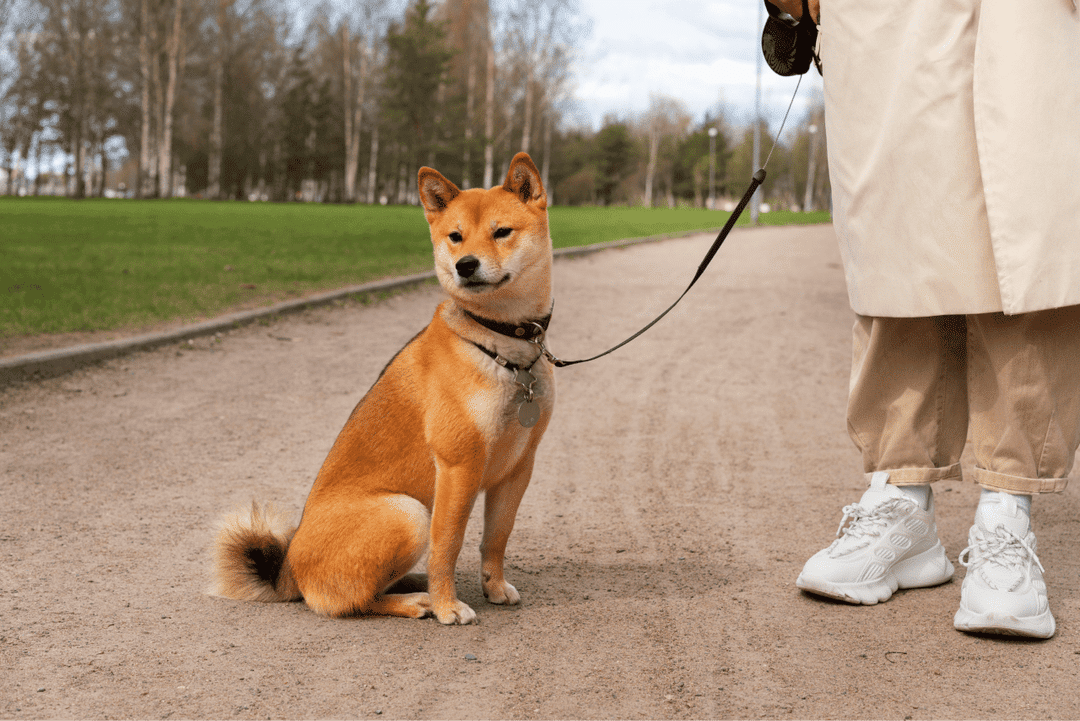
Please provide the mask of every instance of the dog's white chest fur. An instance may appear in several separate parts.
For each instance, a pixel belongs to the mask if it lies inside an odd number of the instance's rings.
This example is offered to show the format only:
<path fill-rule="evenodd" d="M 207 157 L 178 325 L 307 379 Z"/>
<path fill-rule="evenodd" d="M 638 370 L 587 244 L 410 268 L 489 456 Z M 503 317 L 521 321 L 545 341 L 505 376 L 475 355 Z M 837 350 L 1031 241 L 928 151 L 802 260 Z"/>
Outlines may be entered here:
<path fill-rule="evenodd" d="M 517 372 L 501 366 L 478 350 L 481 357 L 476 359 L 490 381 L 487 386 L 474 392 L 468 402 L 469 413 L 491 451 L 485 478 L 486 483 L 495 482 L 516 466 L 528 450 L 534 446 L 534 427 L 524 427 L 519 419 L 519 410 L 522 400 L 522 385 L 515 380 Z M 550 417 L 555 401 L 554 375 L 550 365 L 541 358 L 529 370 L 537 381 L 532 385 L 533 403 L 537 403 L 542 420 Z"/>

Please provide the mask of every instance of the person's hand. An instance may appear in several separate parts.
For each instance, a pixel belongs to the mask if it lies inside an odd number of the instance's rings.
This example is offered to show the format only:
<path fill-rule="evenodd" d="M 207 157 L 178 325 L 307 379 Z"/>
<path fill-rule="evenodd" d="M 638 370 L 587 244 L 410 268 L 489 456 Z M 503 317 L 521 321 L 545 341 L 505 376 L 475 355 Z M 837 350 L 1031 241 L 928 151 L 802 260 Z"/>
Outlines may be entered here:
<path fill-rule="evenodd" d="M 801 19 L 802 13 L 802 4 L 801 0 L 769 0 L 782 11 L 787 13 L 797 20 Z M 808 0 L 808 7 L 812 18 L 815 23 L 818 23 L 820 18 L 820 0 Z"/>

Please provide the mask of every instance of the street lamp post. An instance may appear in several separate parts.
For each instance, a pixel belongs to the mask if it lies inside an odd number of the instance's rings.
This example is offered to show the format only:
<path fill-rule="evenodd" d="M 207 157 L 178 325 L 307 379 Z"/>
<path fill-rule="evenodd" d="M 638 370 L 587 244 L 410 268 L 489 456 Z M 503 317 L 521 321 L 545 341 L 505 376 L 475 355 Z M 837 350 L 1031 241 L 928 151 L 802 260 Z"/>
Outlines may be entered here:
<path fill-rule="evenodd" d="M 708 209 L 712 210 L 716 210 L 715 193 L 715 151 L 716 139 L 718 131 L 715 126 L 709 128 L 708 132 L 709 138 L 709 186 Z"/>
<path fill-rule="evenodd" d="M 819 138 L 817 124 L 811 124 L 808 129 L 810 137 L 808 147 L 808 162 L 807 179 L 803 207 L 803 212 L 811 212 L 814 208 L 813 200 L 816 166 L 816 161 Z"/>
<path fill-rule="evenodd" d="M 759 48 L 756 53 L 756 82 L 755 105 L 755 119 L 753 131 L 753 165 L 751 172 L 755 172 L 760 167 L 761 137 L 761 121 L 762 64 L 763 54 Z M 757 226 L 762 194 L 760 185 L 753 194 L 750 207 L 752 224 Z M 761 36 L 763 25 L 763 3 L 758 3 L 757 37 Z"/>

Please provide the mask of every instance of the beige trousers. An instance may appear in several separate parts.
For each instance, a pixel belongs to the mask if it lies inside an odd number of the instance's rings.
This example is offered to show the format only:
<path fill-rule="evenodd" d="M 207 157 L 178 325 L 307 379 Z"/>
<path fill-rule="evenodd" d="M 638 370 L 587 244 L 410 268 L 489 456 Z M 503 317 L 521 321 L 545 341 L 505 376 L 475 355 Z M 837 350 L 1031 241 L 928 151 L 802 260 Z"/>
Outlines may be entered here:
<path fill-rule="evenodd" d="M 1059 492 L 1065 489 L 1080 439 L 1080 305 L 1007 317 L 1001 313 L 913 318 L 858 317 L 854 327 L 854 342 L 848 411 L 849 434 L 863 453 L 865 472 L 889 471 L 891 484 L 906 485 L 961 478 L 960 458 L 970 431 L 975 462 L 973 480 L 986 489 L 1024 494 Z"/>

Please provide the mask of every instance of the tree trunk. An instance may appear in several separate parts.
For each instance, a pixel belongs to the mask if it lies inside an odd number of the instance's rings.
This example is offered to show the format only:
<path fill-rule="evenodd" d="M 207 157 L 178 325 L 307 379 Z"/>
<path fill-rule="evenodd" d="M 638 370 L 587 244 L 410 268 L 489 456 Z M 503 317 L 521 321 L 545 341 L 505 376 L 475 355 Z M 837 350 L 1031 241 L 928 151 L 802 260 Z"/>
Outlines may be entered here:
<path fill-rule="evenodd" d="M 343 109 L 345 156 L 345 198 L 347 202 L 353 201 L 354 180 L 350 178 L 350 161 L 354 154 L 353 140 L 352 87 L 353 72 L 351 54 L 351 39 L 347 17 L 342 20 L 341 27 L 341 33 L 343 73 Z"/>
<path fill-rule="evenodd" d="M 217 11 L 218 41 L 213 66 L 214 89 L 213 100 L 213 118 L 210 139 L 208 166 L 207 198 L 214 200 L 221 199 L 221 171 L 223 148 L 223 98 L 224 70 L 226 54 L 226 33 L 227 11 L 230 0 L 219 0 Z"/>
<path fill-rule="evenodd" d="M 83 102 L 79 116 L 76 120 L 77 133 L 75 139 L 76 151 L 75 156 L 76 172 L 74 197 L 81 199 L 86 197 L 86 129 L 87 121 L 86 116 L 87 108 Z"/>
<path fill-rule="evenodd" d="M 495 56 L 493 46 L 489 43 L 487 51 L 486 105 L 485 112 L 485 161 L 483 187 L 486 189 L 492 187 L 493 179 L 494 147 L 494 121 L 495 105 L 494 101 L 495 79 Z"/>
<path fill-rule="evenodd" d="M 531 56 L 526 62 L 525 96 L 524 101 L 523 123 L 521 147 L 521 151 L 528 153 L 530 148 L 534 95 L 533 68 Z"/>
<path fill-rule="evenodd" d="M 816 112 L 812 122 L 815 131 L 810 133 L 808 153 L 808 164 L 807 179 L 803 207 L 803 212 L 811 212 L 814 208 L 815 175 L 818 150 L 819 138 L 823 131 L 823 125 L 817 123 Z"/>
<path fill-rule="evenodd" d="M 37 133 L 34 145 L 35 176 L 32 194 L 37 197 L 40 193 L 41 181 L 41 148 L 42 142 L 40 133 Z"/>
<path fill-rule="evenodd" d="M 9 188 L 11 189 L 10 194 L 16 197 L 19 197 L 19 176 L 21 173 L 21 159 L 22 151 L 21 147 L 18 146 L 12 151 L 9 176 L 8 179 Z"/>
<path fill-rule="evenodd" d="M 266 190 L 266 174 L 268 158 L 265 144 L 261 144 L 259 152 L 259 175 L 256 187 L 257 199 L 261 201 L 267 199 Z"/>
<path fill-rule="evenodd" d="M 377 162 L 379 150 L 379 126 L 378 122 L 373 122 L 372 136 L 368 174 L 367 203 L 372 204 L 376 203 L 377 185 Z"/>
<path fill-rule="evenodd" d="M 396 203 L 400 205 L 406 203 L 408 198 L 407 175 L 408 175 L 406 165 L 402 163 L 399 165 L 398 184 Z"/>
<path fill-rule="evenodd" d="M 104 197 L 108 184 L 108 174 L 109 170 L 108 157 L 104 147 L 104 139 L 100 138 L 98 143 L 99 155 L 101 164 L 97 197 Z"/>
<path fill-rule="evenodd" d="M 505 114 L 505 126 L 503 132 L 499 134 L 500 144 L 505 140 L 505 154 L 500 163 L 500 172 L 496 175 L 500 178 L 504 177 L 509 168 L 509 164 L 512 158 L 516 154 L 513 144 L 513 125 L 515 117 L 515 109 L 512 104 L 508 103 L 504 106 Z"/>
<path fill-rule="evenodd" d="M 358 46 L 360 57 L 359 75 L 356 79 L 355 98 L 351 89 L 353 68 L 349 56 L 349 47 L 345 48 L 345 132 L 346 152 L 345 175 L 345 193 L 347 202 L 356 202 L 356 183 L 359 167 L 359 151 L 362 121 L 365 85 L 365 78 L 367 71 L 367 54 L 361 40 Z M 343 43 L 349 44 L 347 24 L 343 24 Z"/>
<path fill-rule="evenodd" d="M 306 167 L 301 184 L 301 192 L 306 196 L 302 199 L 306 202 L 311 202 L 314 196 L 315 178 L 316 163 L 315 154 L 315 150 L 318 140 L 317 128 L 313 120 L 309 122 L 310 130 L 305 144 L 306 156 L 307 156 Z M 305 181 L 310 181 L 305 186 Z"/>
<path fill-rule="evenodd" d="M 135 192 L 136 197 L 142 199 L 146 194 L 147 186 L 150 170 L 150 134 L 151 124 L 150 101 L 150 91 L 151 77 L 150 73 L 149 26 L 150 21 L 149 17 L 148 0 L 141 0 L 140 17 L 141 26 L 140 31 L 139 46 L 140 75 L 142 80 L 141 95 L 141 128 L 139 161 Z"/>
<path fill-rule="evenodd" d="M 76 159 L 78 155 L 78 148 L 76 140 L 72 139 L 71 149 L 70 154 L 73 161 L 65 164 L 65 179 L 64 192 L 66 196 L 73 196 L 75 193 L 75 187 L 76 181 L 75 176 L 77 176 Z"/>
<path fill-rule="evenodd" d="M 86 198 L 85 164 L 86 160 L 86 141 L 88 118 L 88 107 L 90 91 L 86 58 L 87 50 L 86 45 L 87 35 L 84 23 L 86 16 L 79 12 L 80 20 L 78 24 L 73 73 L 76 86 L 74 107 L 77 114 L 74 120 L 75 126 L 75 154 L 76 172 L 74 196 L 79 199 Z"/>
<path fill-rule="evenodd" d="M 438 147 L 439 139 L 443 137 L 444 113 L 446 106 L 446 99 L 447 89 L 445 79 L 440 79 L 436 93 L 436 109 L 431 126 L 429 126 L 428 137 L 424 138 L 424 129 L 422 125 L 418 126 L 419 133 L 418 142 L 418 148 L 423 148 L 426 144 L 428 153 L 425 165 L 429 167 L 436 167 L 436 154 Z"/>
<path fill-rule="evenodd" d="M 287 194 L 288 190 L 285 170 L 282 158 L 283 153 L 281 140 L 279 138 L 274 140 L 272 159 L 272 164 L 274 176 L 273 185 L 273 199 L 279 202 L 287 200 Z"/>
<path fill-rule="evenodd" d="M 466 94 L 466 113 L 464 135 L 463 170 L 462 189 L 471 189 L 471 153 L 473 141 L 473 122 L 475 99 L 476 74 L 473 54 L 470 52 L 467 57 Z"/>
<path fill-rule="evenodd" d="M 159 195 L 164 198 L 172 197 L 172 179 L 171 174 L 173 114 L 177 82 L 182 25 L 182 10 L 183 0 L 176 0 L 172 31 L 168 44 L 168 81 L 165 97 L 164 120 L 159 148 Z"/>
<path fill-rule="evenodd" d="M 150 156 L 149 193 L 152 197 L 158 197 L 160 169 L 160 151 L 161 131 L 164 121 L 163 115 L 164 103 L 161 76 L 160 49 L 158 43 L 157 17 L 155 17 L 150 26 L 150 60 L 151 80 L 150 85 L 153 90 L 152 106 L 153 110 L 153 132 L 151 137 L 152 151 Z"/>
<path fill-rule="evenodd" d="M 660 141 L 660 132 L 654 128 L 650 131 L 649 140 L 649 156 L 646 173 L 645 184 L 645 189 L 643 201 L 643 206 L 651 208 L 653 204 L 653 188 L 658 152 Z"/>
<path fill-rule="evenodd" d="M 549 207 L 553 203 L 554 194 L 549 182 L 549 177 L 551 154 L 551 147 L 553 128 L 553 110 L 549 109 L 545 114 L 543 158 L 541 170 L 541 182 L 546 190 Z"/>

